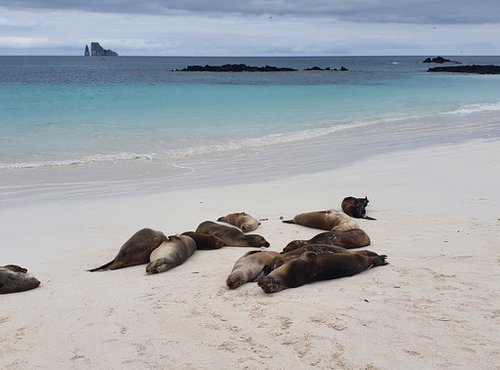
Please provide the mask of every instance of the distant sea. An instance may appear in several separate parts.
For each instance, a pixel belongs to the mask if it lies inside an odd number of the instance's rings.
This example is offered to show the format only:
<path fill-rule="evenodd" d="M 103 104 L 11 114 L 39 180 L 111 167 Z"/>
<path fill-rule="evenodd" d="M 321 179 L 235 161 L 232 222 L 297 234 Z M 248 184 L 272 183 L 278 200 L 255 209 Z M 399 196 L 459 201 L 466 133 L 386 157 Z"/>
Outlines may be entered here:
<path fill-rule="evenodd" d="M 229 163 L 228 168 L 238 166 L 237 158 L 245 157 L 245 153 L 260 153 L 315 142 L 323 142 L 331 151 L 332 160 L 342 160 L 336 147 L 346 150 L 341 144 L 351 140 L 348 150 L 359 151 L 359 142 L 368 142 L 378 137 L 379 146 L 396 145 L 391 137 L 414 138 L 413 143 L 432 139 L 429 134 L 449 126 L 458 126 L 460 140 L 475 136 L 474 122 L 486 122 L 487 130 L 476 130 L 482 135 L 498 136 L 500 109 L 500 76 L 436 73 L 425 72 L 431 65 L 421 63 L 428 56 L 344 57 L 247 57 L 19 57 L 0 57 L 0 188 L 5 194 L 29 192 L 45 186 L 148 180 L 191 174 L 197 171 L 196 164 Z M 227 63 L 243 63 L 254 66 L 270 65 L 297 68 L 297 72 L 205 73 L 175 71 L 189 65 L 219 65 Z M 285 151 L 272 152 L 266 162 L 269 168 L 293 167 Z M 500 57 L 448 56 L 464 64 L 500 64 Z M 349 71 L 303 71 L 312 66 L 336 68 L 346 67 Z M 301 167 L 315 169 L 314 160 Z M 279 171 L 269 170 L 269 176 Z"/>

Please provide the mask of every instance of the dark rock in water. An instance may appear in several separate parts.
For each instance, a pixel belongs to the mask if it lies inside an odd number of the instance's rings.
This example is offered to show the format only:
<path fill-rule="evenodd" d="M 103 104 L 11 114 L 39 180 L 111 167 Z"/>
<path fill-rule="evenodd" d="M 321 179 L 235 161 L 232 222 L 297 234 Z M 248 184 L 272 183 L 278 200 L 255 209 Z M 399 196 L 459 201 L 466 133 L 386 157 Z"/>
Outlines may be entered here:
<path fill-rule="evenodd" d="M 248 66 L 244 64 L 226 64 L 219 66 L 213 66 L 207 65 L 203 66 L 199 65 L 189 65 L 182 69 L 175 71 L 190 72 L 279 72 L 296 71 L 296 69 L 285 67 L 278 67 L 266 65 L 265 67 Z"/>
<path fill-rule="evenodd" d="M 324 68 L 324 69 L 318 66 L 312 66 L 314 67 L 305 68 L 304 71 L 339 71 L 339 69 L 336 68 L 332 69 L 329 67 Z M 348 69 L 343 66 L 342 66 L 340 70 L 340 71 L 348 71 Z"/>
<path fill-rule="evenodd" d="M 85 47 L 84 56 L 90 56 L 89 48 L 87 44 Z"/>
<path fill-rule="evenodd" d="M 92 56 L 118 56 L 118 53 L 115 52 L 109 49 L 106 49 L 102 48 L 98 42 L 93 42 L 91 43 L 90 54 Z M 86 51 L 87 53 L 87 49 L 86 47 Z"/>
<path fill-rule="evenodd" d="M 450 63 L 460 64 L 460 62 L 454 61 L 439 56 L 437 57 L 424 59 L 423 63 L 435 63 L 439 64 Z"/>
<path fill-rule="evenodd" d="M 466 65 L 462 66 L 448 66 L 428 68 L 427 72 L 445 72 L 464 73 L 487 74 L 500 74 L 500 66 L 492 65 Z"/>

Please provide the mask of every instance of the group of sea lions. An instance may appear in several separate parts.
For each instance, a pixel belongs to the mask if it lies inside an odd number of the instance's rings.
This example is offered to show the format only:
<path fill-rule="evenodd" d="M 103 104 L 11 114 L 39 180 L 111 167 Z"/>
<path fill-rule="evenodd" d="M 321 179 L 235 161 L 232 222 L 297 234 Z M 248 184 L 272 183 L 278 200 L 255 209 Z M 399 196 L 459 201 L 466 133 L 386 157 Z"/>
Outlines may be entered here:
<path fill-rule="evenodd" d="M 198 250 L 213 250 L 226 246 L 260 248 L 246 253 L 238 259 L 226 281 L 227 287 L 234 289 L 248 282 L 255 281 L 267 293 L 273 293 L 288 288 L 293 288 L 316 281 L 354 275 L 372 267 L 387 264 L 385 255 L 379 255 L 370 251 L 351 252 L 347 249 L 369 246 L 371 242 L 369 237 L 351 217 L 375 220 L 366 215 L 367 198 L 345 197 L 341 206 L 345 213 L 333 210 L 309 212 L 296 215 L 293 219 L 282 221 L 329 231 L 320 233 L 308 240 L 294 240 L 287 244 L 282 252 L 264 251 L 270 245 L 262 235 L 248 233 L 257 229 L 260 224 L 258 220 L 244 212 L 234 213 L 218 218 L 217 222 L 205 221 L 198 225 L 195 231 L 189 231 L 167 237 L 163 232 L 147 228 L 141 229 L 130 237 L 122 246 L 113 260 L 101 266 L 88 270 L 89 272 L 112 270 L 146 263 L 146 273 L 153 274 L 167 271 L 183 263 Z M 16 265 L 8 265 L 0 268 L 0 294 L 24 291 L 36 288 L 41 284 L 36 278 L 27 275 L 27 270 Z"/>

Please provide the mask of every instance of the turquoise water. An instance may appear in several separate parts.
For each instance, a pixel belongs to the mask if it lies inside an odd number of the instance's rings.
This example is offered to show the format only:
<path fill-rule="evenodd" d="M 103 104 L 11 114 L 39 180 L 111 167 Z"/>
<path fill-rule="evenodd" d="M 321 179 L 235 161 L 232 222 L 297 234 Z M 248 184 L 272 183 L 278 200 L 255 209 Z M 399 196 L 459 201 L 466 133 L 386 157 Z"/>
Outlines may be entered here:
<path fill-rule="evenodd" d="M 441 117 L 446 114 L 457 115 L 500 110 L 500 76 L 490 76 L 425 73 L 429 65 L 420 63 L 424 57 L 280 58 L 138 58 L 130 57 L 108 58 L 58 57 L 0 57 L 0 171 L 40 167 L 84 165 L 101 162 L 174 159 L 188 155 L 227 151 L 305 140 L 326 135 L 354 126 L 377 124 L 394 120 Z M 192 73 L 173 71 L 189 64 L 220 64 L 225 63 L 245 63 L 249 65 L 272 65 L 299 68 L 298 72 L 276 73 Z M 455 57 L 464 63 L 500 64 L 500 57 Z M 336 68 L 347 66 L 348 72 L 306 72 L 301 69 L 315 65 Z"/>

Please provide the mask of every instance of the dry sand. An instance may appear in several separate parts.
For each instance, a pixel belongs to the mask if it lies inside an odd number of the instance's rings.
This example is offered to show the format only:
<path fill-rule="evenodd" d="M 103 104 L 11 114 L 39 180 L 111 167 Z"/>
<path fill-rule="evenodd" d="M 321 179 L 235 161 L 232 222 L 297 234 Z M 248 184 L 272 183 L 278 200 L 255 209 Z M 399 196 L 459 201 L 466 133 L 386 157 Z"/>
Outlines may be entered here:
<path fill-rule="evenodd" d="M 16 263 L 27 267 L 43 284 L 34 291 L 0 296 L 0 369 L 149 369 L 258 369 L 500 369 L 500 175 L 500 142 L 483 140 L 381 155 L 336 170 L 266 182 L 100 199 L 73 199 L 0 209 L 2 264 Z M 110 260 L 128 237 L 141 228 L 150 227 L 172 234 L 195 229 L 200 222 L 240 210 L 266 220 L 257 231 L 271 243 L 271 250 L 279 251 L 292 239 L 307 239 L 321 231 L 281 223 L 280 216 L 290 217 L 299 212 L 340 207 L 340 200 L 346 195 L 369 196 L 368 214 L 378 221 L 359 220 L 360 225 L 372 238 L 371 250 L 388 255 L 389 264 L 349 278 L 320 282 L 267 295 L 253 282 L 231 291 L 224 283 L 236 259 L 248 250 L 228 247 L 214 251 L 198 251 L 186 263 L 166 273 L 146 276 L 144 265 L 96 274 L 84 271 Z"/>

